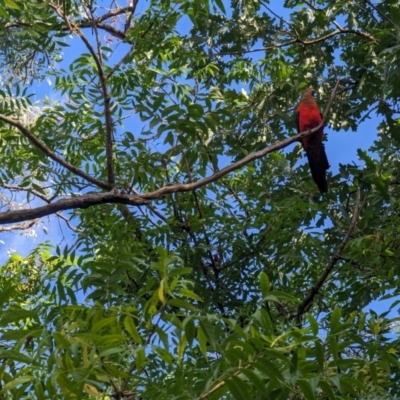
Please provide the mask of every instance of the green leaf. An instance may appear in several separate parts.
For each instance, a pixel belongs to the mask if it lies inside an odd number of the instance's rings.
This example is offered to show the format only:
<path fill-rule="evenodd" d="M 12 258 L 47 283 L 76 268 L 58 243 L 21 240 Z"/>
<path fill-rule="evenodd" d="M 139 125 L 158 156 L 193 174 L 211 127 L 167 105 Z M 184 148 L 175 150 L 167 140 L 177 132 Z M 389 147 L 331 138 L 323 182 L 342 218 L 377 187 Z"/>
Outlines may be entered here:
<path fill-rule="evenodd" d="M 297 371 L 298 365 L 298 354 L 296 350 L 294 350 L 292 354 L 292 356 L 290 364 L 290 373 L 293 374 Z"/>
<path fill-rule="evenodd" d="M 319 340 L 315 340 L 315 345 L 316 357 L 318 364 L 320 373 L 324 371 L 324 362 L 325 358 L 324 349 L 322 345 Z"/>
<path fill-rule="evenodd" d="M 6 325 L 10 323 L 18 321 L 29 318 L 29 319 L 37 317 L 37 311 L 31 310 L 25 310 L 19 309 L 21 310 L 14 310 L 11 312 L 2 315 L 1 319 L 0 320 L 0 325 Z"/>
<path fill-rule="evenodd" d="M 11 0 L 4 0 L 4 4 L 8 7 L 12 8 L 16 10 L 19 10 L 21 7 L 15 2 Z"/>
<path fill-rule="evenodd" d="M 9 302 L 10 298 L 14 295 L 15 291 L 15 289 L 14 287 L 10 285 L 2 290 L 0 293 L 0 305 L 2 305 L 5 303 Z"/>
<path fill-rule="evenodd" d="M 42 382 L 38 382 L 40 381 L 36 382 L 35 383 L 34 388 L 35 398 L 39 400 L 45 400 L 46 398 L 42 385 Z"/>
<path fill-rule="evenodd" d="M 122 353 L 124 350 L 122 347 L 118 347 L 116 348 L 112 348 L 105 350 L 101 352 L 100 351 L 99 357 L 107 357 L 111 355 L 118 354 Z"/>
<path fill-rule="evenodd" d="M 192 272 L 192 268 L 182 267 L 178 268 L 175 268 L 170 271 L 169 271 L 168 275 L 171 279 L 172 278 L 176 276 L 181 276 L 186 275 Z"/>
<path fill-rule="evenodd" d="M 136 349 L 135 354 L 136 352 L 136 366 L 138 371 L 142 371 L 144 367 L 146 359 L 145 353 L 145 349 L 143 347 L 139 347 L 141 348 Z"/>
<path fill-rule="evenodd" d="M 0 391 L 0 393 L 5 393 L 10 390 L 13 389 L 18 386 L 30 382 L 34 381 L 35 379 L 34 377 L 29 375 L 25 375 L 25 376 L 18 377 L 12 380 L 12 381 L 5 384 Z"/>
<path fill-rule="evenodd" d="M 226 13 L 225 7 L 222 0 L 215 0 L 215 2 L 218 7 L 223 14 L 227 14 Z"/>
<path fill-rule="evenodd" d="M 191 291 L 187 289 L 183 288 L 177 290 L 177 294 L 179 294 L 186 297 L 202 302 L 202 300 L 198 295 Z"/>
<path fill-rule="evenodd" d="M 311 400 L 315 399 L 314 393 L 310 384 L 307 380 L 303 379 L 298 379 L 296 383 L 301 388 L 302 392 L 307 400 Z"/>
<path fill-rule="evenodd" d="M 256 389 L 259 393 L 264 393 L 266 387 L 256 372 L 246 368 L 245 368 L 241 371 L 243 375 L 245 375 L 248 380 Z"/>
<path fill-rule="evenodd" d="M 226 383 L 228 387 L 230 392 L 234 398 L 238 400 L 242 400 L 248 397 L 249 389 L 244 381 L 234 375 L 226 380 Z"/>
<path fill-rule="evenodd" d="M 314 336 L 317 336 L 319 330 L 318 323 L 314 317 L 310 314 L 308 313 L 307 312 L 306 317 L 309 323 Z"/>
<path fill-rule="evenodd" d="M 128 315 L 127 315 L 124 320 L 124 324 L 125 328 L 133 339 L 137 342 L 136 343 L 142 344 L 142 339 L 138 332 L 136 327 L 134 323 L 132 318 Z"/>
<path fill-rule="evenodd" d="M 335 400 L 336 398 L 335 393 L 332 388 L 330 383 L 329 383 L 325 380 L 320 380 L 318 384 L 319 387 L 323 390 L 324 394 L 328 396 L 330 398 L 328 399 Z"/>
<path fill-rule="evenodd" d="M 166 302 L 171 306 L 182 308 L 188 310 L 194 311 L 198 311 L 198 309 L 197 308 L 186 301 L 181 299 L 170 299 Z"/>
<path fill-rule="evenodd" d="M 260 280 L 260 286 L 263 297 L 265 298 L 268 294 L 270 290 L 270 284 L 268 276 L 265 272 L 261 272 L 259 276 Z"/>
<path fill-rule="evenodd" d="M 261 372 L 267 375 L 270 379 L 274 380 L 283 381 L 284 380 L 282 374 L 276 366 L 271 362 L 267 360 L 264 359 L 253 363 L 254 367 L 258 369 Z"/>
<path fill-rule="evenodd" d="M 91 333 L 94 334 L 101 330 L 104 327 L 109 327 L 109 328 L 117 324 L 116 318 L 114 317 L 108 317 L 110 318 L 106 318 L 102 319 L 94 324 L 91 329 Z"/>
<path fill-rule="evenodd" d="M 189 317 L 186 317 L 183 323 L 183 327 L 185 331 L 186 336 L 189 346 L 191 346 L 195 337 L 196 331 L 196 329 L 192 316 L 187 316 Z"/>
<path fill-rule="evenodd" d="M 52 333 L 52 335 L 56 341 L 57 345 L 57 346 L 67 349 L 70 347 L 70 343 L 66 336 L 59 332 L 56 332 L 56 331 Z"/>
<path fill-rule="evenodd" d="M 173 358 L 171 354 L 166 350 L 158 346 L 153 346 L 153 349 L 160 355 L 161 359 L 165 361 L 167 364 L 172 365 Z"/>
<path fill-rule="evenodd" d="M 197 119 L 203 116 L 204 116 L 204 110 L 202 106 L 198 104 L 190 104 L 188 108 L 188 113 L 192 118 Z"/>
<path fill-rule="evenodd" d="M 200 349 L 204 357 L 207 358 L 207 338 L 201 326 L 198 326 L 197 331 L 197 340 L 199 344 Z"/>
<path fill-rule="evenodd" d="M 299 303 L 299 300 L 295 297 L 287 293 L 280 291 L 275 291 L 277 290 L 269 292 L 269 295 L 265 297 L 265 299 L 269 299 L 275 301 L 281 300 L 290 302 Z"/>
<path fill-rule="evenodd" d="M 372 378 L 375 384 L 375 385 L 379 385 L 378 380 L 378 376 L 377 372 L 376 365 L 374 362 L 370 362 L 372 363 L 369 363 L 369 370 Z"/>
<path fill-rule="evenodd" d="M 7 360 L 13 360 L 22 363 L 30 365 L 30 363 L 31 365 L 33 360 L 25 355 L 13 350 L 0 350 L 0 359 Z"/>
<path fill-rule="evenodd" d="M 339 348 L 337 339 L 333 336 L 329 336 L 328 340 L 329 340 L 330 353 L 332 354 L 334 360 L 337 361 L 338 359 Z"/>
<path fill-rule="evenodd" d="M 272 336 L 273 336 L 274 332 L 274 329 L 270 318 L 267 312 L 263 309 L 258 309 L 254 315 L 254 317 L 258 320 L 265 331 L 265 334 Z"/>
<path fill-rule="evenodd" d="M 332 332 L 334 332 L 338 329 L 340 324 L 341 310 L 336 306 L 332 312 L 330 320 L 330 327 Z"/>

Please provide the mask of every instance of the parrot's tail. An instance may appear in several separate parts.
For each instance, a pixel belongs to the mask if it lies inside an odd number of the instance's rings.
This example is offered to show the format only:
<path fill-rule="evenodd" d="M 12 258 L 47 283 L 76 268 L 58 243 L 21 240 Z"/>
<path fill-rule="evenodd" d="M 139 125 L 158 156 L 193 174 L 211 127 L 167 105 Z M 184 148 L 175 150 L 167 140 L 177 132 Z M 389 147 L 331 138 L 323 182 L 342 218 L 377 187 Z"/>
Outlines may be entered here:
<path fill-rule="evenodd" d="M 325 194 L 328 190 L 328 185 L 326 177 L 326 172 L 330 166 L 328 161 L 323 143 L 320 143 L 318 151 L 306 151 L 309 164 L 311 171 L 312 177 L 320 192 Z"/>

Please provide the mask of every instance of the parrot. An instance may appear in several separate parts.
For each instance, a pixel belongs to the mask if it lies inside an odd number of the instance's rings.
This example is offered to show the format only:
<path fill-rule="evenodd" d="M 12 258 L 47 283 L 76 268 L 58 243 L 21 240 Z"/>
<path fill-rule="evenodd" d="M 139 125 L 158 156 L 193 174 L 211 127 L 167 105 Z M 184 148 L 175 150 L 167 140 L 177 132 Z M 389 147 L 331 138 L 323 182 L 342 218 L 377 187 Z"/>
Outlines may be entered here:
<path fill-rule="evenodd" d="M 322 141 L 324 135 L 322 127 L 320 130 L 309 136 L 303 138 L 301 141 L 303 147 L 306 152 L 313 180 L 321 193 L 326 193 L 328 190 L 328 186 L 326 176 L 326 172 L 330 166 L 326 154 L 324 145 Z M 305 132 L 318 126 L 322 121 L 322 115 L 314 98 L 314 94 L 315 92 L 313 88 L 307 88 L 304 93 L 296 110 L 296 124 L 298 133 Z"/>

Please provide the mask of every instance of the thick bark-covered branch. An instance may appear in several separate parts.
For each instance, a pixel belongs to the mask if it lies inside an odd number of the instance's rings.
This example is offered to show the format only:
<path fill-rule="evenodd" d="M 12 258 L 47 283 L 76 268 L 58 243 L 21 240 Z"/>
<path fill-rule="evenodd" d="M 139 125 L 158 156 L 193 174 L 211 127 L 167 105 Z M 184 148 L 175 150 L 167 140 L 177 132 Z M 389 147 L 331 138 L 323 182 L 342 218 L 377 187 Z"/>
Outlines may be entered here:
<path fill-rule="evenodd" d="M 0 213 L 0 224 L 13 223 L 34 219 L 56 213 L 60 211 L 78 208 L 86 208 L 100 204 L 111 203 L 116 203 L 140 206 L 141 205 L 145 205 L 149 202 L 139 197 L 132 195 L 120 194 L 112 192 L 107 193 L 87 194 L 81 196 L 68 199 L 62 199 L 50 204 L 32 209 L 9 211 L 4 213 Z"/>
<path fill-rule="evenodd" d="M 304 299 L 299 305 L 297 310 L 296 319 L 298 324 L 300 324 L 301 318 L 313 302 L 315 296 L 318 292 L 328 277 L 333 268 L 336 264 L 338 260 L 342 258 L 341 254 L 349 240 L 356 225 L 358 218 L 360 207 L 360 189 L 357 189 L 356 200 L 352 220 L 350 224 L 349 228 L 345 236 L 333 255 L 327 265 L 314 285 L 309 291 L 307 295 Z"/>
<path fill-rule="evenodd" d="M 295 142 L 318 131 L 323 128 L 327 121 L 329 112 L 332 106 L 339 84 L 339 80 L 338 80 L 332 92 L 325 110 L 321 124 L 313 129 L 296 135 L 267 147 L 264 149 L 250 154 L 238 161 L 222 169 L 211 175 L 196 182 L 185 184 L 175 184 L 161 188 L 149 193 L 140 195 L 143 199 L 156 199 L 166 194 L 191 191 L 218 180 L 229 173 L 245 166 L 250 163 L 250 162 L 263 157 L 268 154 L 286 147 L 290 144 Z"/>

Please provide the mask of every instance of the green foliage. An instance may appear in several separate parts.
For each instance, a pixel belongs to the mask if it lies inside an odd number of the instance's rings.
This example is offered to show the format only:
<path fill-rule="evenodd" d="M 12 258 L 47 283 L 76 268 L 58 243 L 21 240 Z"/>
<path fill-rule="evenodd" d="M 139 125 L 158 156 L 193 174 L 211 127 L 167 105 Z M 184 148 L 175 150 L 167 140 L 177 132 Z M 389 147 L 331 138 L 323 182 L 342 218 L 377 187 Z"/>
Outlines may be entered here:
<path fill-rule="evenodd" d="M 0 93 L 0 181 L 3 204 L 13 211 L 0 213 L 0 218 L 12 214 L 24 202 L 32 208 L 101 193 L 108 188 L 122 194 L 148 195 L 149 205 L 103 204 L 62 209 L 54 218 L 66 219 L 74 245 L 59 247 L 55 238 L 26 255 L 12 254 L 4 264 L 0 292 L 0 392 L 4 399 L 296 399 L 388 399 L 400 396 L 396 306 L 400 303 L 398 261 L 400 256 L 399 223 L 400 181 L 399 144 L 399 2 L 286 1 L 282 7 L 273 2 L 175 1 L 153 0 L 146 4 L 124 8 L 96 1 L 23 2 L 7 0 L 0 3 L 0 61 L 3 83 Z M 316 87 L 322 111 L 339 77 L 340 83 L 329 117 L 331 130 L 356 131 L 360 123 L 372 115 L 380 120 L 376 139 L 371 149 L 360 147 L 355 163 L 339 165 L 337 174 L 329 173 L 329 194 L 319 195 L 306 165 L 300 162 L 300 145 L 289 146 L 222 175 L 225 167 L 294 134 L 293 109 L 304 87 Z M 34 95 L 43 79 L 54 83 L 50 97 Z M 375 300 L 390 302 L 390 309 L 379 314 L 367 307 Z M 211 176 L 203 186 L 189 186 Z M 105 183 L 101 187 L 87 175 Z"/>

